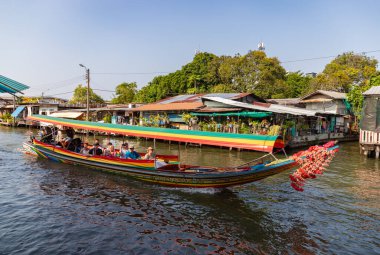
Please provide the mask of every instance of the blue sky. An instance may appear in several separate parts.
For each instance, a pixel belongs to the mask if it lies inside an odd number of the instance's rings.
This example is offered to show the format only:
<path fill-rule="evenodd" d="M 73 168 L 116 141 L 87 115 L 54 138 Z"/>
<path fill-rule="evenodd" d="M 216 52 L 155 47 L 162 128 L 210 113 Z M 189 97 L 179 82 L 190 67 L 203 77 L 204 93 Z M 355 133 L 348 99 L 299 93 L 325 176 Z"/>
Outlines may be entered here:
<path fill-rule="evenodd" d="M 173 0 L 149 1 L 137 0 L 133 1 L 99 0 L 0 0 L 0 61 L 0 74 L 24 83 L 32 87 L 25 92 L 29 95 L 55 95 L 68 99 L 72 94 L 60 94 L 73 91 L 77 84 L 84 83 L 84 69 L 78 66 L 80 62 L 90 68 L 92 75 L 91 86 L 96 89 L 113 90 L 119 83 L 136 81 L 140 87 L 145 85 L 159 72 L 172 72 L 191 61 L 197 49 L 220 55 L 244 54 L 257 48 L 257 44 L 261 41 L 265 42 L 267 55 L 285 61 L 336 55 L 348 51 L 358 52 L 380 50 L 380 19 L 377 14 L 380 9 L 380 1 L 338 1 L 309 1 L 305 0 L 281 1 L 214 1 L 210 0 L 196 1 Z M 333 59 L 328 59 L 284 63 L 283 65 L 288 71 L 321 72 L 326 64 Z M 107 99 L 111 98 L 112 92 L 95 91 Z M 380 60 L 380 51 L 367 54 Z"/>

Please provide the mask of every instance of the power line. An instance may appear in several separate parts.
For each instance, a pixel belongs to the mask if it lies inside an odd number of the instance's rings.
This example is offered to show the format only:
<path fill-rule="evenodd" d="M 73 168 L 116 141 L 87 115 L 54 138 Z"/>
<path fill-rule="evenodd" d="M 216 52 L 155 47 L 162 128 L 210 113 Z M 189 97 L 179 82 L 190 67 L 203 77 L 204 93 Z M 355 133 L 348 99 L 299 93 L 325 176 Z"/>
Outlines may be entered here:
<path fill-rule="evenodd" d="M 110 92 L 114 93 L 117 91 L 107 90 L 101 89 L 97 89 L 93 88 L 92 90 L 99 91 Z"/>
<path fill-rule="evenodd" d="M 299 62 L 315 60 L 325 59 L 338 57 L 340 55 L 333 55 L 331 56 L 317 57 L 313 58 L 309 58 L 296 60 L 280 61 L 280 63 L 288 63 Z M 373 53 L 376 52 L 380 52 L 380 50 L 374 50 L 370 51 L 366 51 L 360 52 L 363 54 Z"/>
<path fill-rule="evenodd" d="M 94 75 L 144 75 L 161 74 L 167 74 L 171 72 L 123 72 L 120 73 L 91 73 Z"/>
<path fill-rule="evenodd" d="M 37 86 L 52 85 L 66 82 L 78 80 L 79 78 L 83 78 L 83 75 L 79 76 L 77 76 L 67 79 L 59 81 L 46 83 L 37 85 Z"/>
<path fill-rule="evenodd" d="M 72 93 L 75 91 L 71 91 L 70 92 L 56 93 L 58 94 L 49 95 L 44 96 L 46 97 L 50 97 L 58 95 L 62 95 Z"/>

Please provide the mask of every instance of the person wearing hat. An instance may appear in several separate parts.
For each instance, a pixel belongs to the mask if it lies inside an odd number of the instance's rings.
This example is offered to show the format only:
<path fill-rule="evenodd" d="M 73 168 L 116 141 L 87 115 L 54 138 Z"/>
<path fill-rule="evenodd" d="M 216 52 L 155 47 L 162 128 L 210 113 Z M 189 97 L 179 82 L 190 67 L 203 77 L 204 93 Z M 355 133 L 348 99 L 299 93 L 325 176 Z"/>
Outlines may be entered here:
<path fill-rule="evenodd" d="M 101 148 L 99 143 L 94 143 L 93 148 L 90 149 L 89 154 L 92 155 L 101 155 L 103 154 L 103 150 Z"/>
<path fill-rule="evenodd" d="M 129 148 L 128 143 L 125 143 L 121 144 L 119 151 L 119 154 L 120 158 L 125 158 L 126 153 L 127 153 Z"/>
<path fill-rule="evenodd" d="M 155 159 L 156 155 L 154 152 L 154 149 L 152 147 L 148 147 L 147 149 L 147 153 L 144 155 L 142 159 L 147 160 L 151 160 Z"/>
<path fill-rule="evenodd" d="M 142 157 L 134 150 L 134 146 L 132 145 L 131 145 L 125 156 L 126 159 L 139 159 Z"/>

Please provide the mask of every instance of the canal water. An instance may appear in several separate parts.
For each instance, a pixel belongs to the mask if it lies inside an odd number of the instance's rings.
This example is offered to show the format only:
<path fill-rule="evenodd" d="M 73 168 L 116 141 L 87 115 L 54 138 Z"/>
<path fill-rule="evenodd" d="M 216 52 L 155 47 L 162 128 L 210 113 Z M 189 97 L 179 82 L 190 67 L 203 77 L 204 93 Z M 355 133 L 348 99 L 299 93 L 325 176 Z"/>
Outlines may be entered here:
<path fill-rule="evenodd" d="M 357 143 L 344 143 L 332 164 L 323 176 L 309 182 L 303 193 L 294 191 L 289 184 L 289 171 L 258 182 L 221 191 L 209 190 L 196 191 L 188 189 L 167 188 L 78 166 L 65 165 L 22 154 L 18 150 L 29 135 L 29 130 L 0 127 L 0 254 L 380 254 L 380 161 L 359 156 Z M 246 151 L 240 152 L 216 148 L 181 147 L 180 152 L 181 160 L 187 163 L 226 166 L 236 165 L 261 154 Z M 178 146 L 165 143 L 157 143 L 158 151 L 164 153 L 178 153 Z M 152 144 L 144 140 L 129 140 L 133 144 L 142 149 Z"/>

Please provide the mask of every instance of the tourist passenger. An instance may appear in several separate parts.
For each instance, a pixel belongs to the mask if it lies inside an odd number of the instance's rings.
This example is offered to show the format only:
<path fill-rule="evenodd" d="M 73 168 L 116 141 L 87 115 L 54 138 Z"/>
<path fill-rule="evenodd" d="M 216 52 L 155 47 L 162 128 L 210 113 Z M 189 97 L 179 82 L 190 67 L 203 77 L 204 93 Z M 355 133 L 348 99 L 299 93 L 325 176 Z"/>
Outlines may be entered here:
<path fill-rule="evenodd" d="M 75 132 L 73 128 L 71 127 L 70 127 L 66 130 L 66 134 L 68 138 L 69 136 L 72 140 L 74 138 Z"/>
<path fill-rule="evenodd" d="M 90 149 L 88 144 L 87 142 L 83 144 L 83 148 L 81 149 L 80 154 L 82 154 L 86 156 L 90 156 Z"/>
<path fill-rule="evenodd" d="M 147 160 L 151 160 L 155 159 L 156 155 L 154 152 L 154 149 L 152 147 L 148 147 L 147 149 L 147 153 L 142 157 L 142 159 Z"/>
<path fill-rule="evenodd" d="M 70 137 L 64 137 L 66 138 L 61 138 L 60 142 L 57 144 L 60 145 L 62 148 L 67 149 L 70 144 L 72 140 L 72 138 Z"/>
<path fill-rule="evenodd" d="M 106 149 L 104 151 L 104 155 L 107 156 L 115 156 L 115 150 L 113 144 L 110 142 L 109 142 Z"/>
<path fill-rule="evenodd" d="M 128 148 L 128 143 L 123 143 L 120 148 L 119 153 L 120 158 L 125 158 L 125 156 L 128 151 L 129 147 Z"/>
<path fill-rule="evenodd" d="M 94 141 L 94 145 L 97 144 L 98 144 L 101 149 L 102 147 L 101 145 L 100 147 L 100 143 L 99 139 L 95 139 Z"/>
<path fill-rule="evenodd" d="M 127 152 L 125 156 L 126 159 L 139 159 L 142 157 L 135 151 L 134 150 L 134 146 L 132 146 L 134 145 L 130 146 L 128 151 Z"/>
<path fill-rule="evenodd" d="M 103 150 L 100 147 L 99 143 L 96 143 L 92 146 L 94 147 L 90 149 L 89 154 L 92 155 L 101 155 L 103 154 Z"/>

